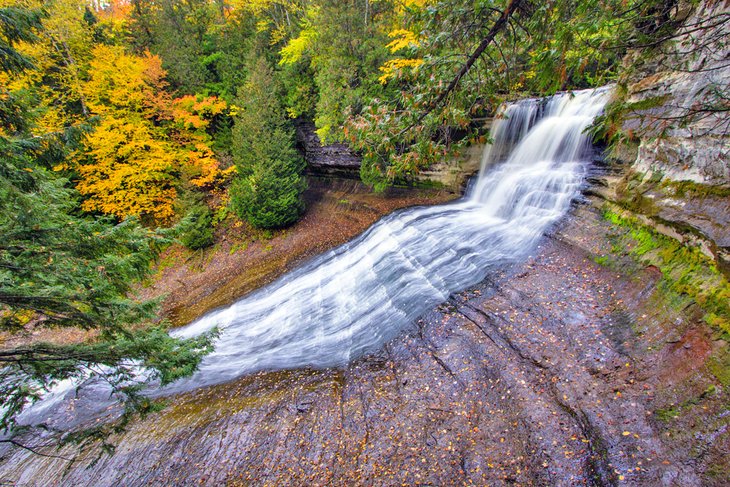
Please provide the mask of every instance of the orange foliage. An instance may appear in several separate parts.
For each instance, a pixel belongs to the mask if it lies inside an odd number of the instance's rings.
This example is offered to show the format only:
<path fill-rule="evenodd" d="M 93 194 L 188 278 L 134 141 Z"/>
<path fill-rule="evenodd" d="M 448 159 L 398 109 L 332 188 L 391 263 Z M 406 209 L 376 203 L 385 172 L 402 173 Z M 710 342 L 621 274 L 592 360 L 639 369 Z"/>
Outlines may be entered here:
<path fill-rule="evenodd" d="M 172 105 L 172 115 L 175 129 L 171 136 L 181 147 L 185 155 L 185 169 L 189 176 L 190 183 L 198 187 L 210 187 L 226 179 L 235 170 L 232 168 L 221 170 L 218 162 L 209 146 L 211 140 L 207 131 L 213 118 L 225 112 L 227 104 L 215 96 L 207 97 L 187 95 L 173 100 Z"/>
<path fill-rule="evenodd" d="M 208 131 L 213 118 L 226 112 L 227 104 L 216 97 L 188 96 L 173 99 L 166 90 L 165 72 L 159 57 L 152 55 L 137 56 L 126 53 L 121 47 L 100 45 L 94 48 L 89 73 L 89 80 L 84 86 L 84 93 L 89 107 L 93 114 L 101 116 L 102 121 L 93 133 L 87 137 L 85 143 L 87 158 L 77 165 L 79 180 L 77 188 L 87 198 L 83 204 L 84 210 L 104 212 L 122 218 L 133 215 L 147 216 L 158 223 L 168 222 L 174 215 L 174 205 L 177 195 L 176 184 L 187 182 L 195 187 L 210 188 L 223 181 L 230 175 L 233 169 L 221 170 L 218 161 L 210 147 L 212 140 Z"/>
<path fill-rule="evenodd" d="M 214 116 L 224 113 L 227 106 L 226 102 L 214 96 L 206 97 L 205 98 L 191 95 L 187 95 L 173 100 L 173 117 L 177 123 L 182 124 L 186 129 L 201 130 L 206 130 L 209 126 L 210 122 Z"/>
<path fill-rule="evenodd" d="M 92 0 L 91 5 L 99 19 L 107 19 L 115 21 L 122 21 L 128 19 L 132 11 L 132 3 L 128 0 L 106 0 L 102 5 L 102 2 Z"/>

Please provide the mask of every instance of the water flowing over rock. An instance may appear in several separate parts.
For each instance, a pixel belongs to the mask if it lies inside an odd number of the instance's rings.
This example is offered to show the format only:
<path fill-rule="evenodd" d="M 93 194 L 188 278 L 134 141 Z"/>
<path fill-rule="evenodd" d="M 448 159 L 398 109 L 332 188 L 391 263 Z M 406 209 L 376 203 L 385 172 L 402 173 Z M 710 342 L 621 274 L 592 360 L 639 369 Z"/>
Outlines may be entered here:
<path fill-rule="evenodd" d="M 225 382 L 262 370 L 344 366 L 366 354 L 375 352 L 414 323 L 414 319 L 431 307 L 446 300 L 453 293 L 481 281 L 493 269 L 525 257 L 551 225 L 564 216 L 583 185 L 591 147 L 584 130 L 602 110 L 610 92 L 605 88 L 556 95 L 547 99 L 530 99 L 503 106 L 492 127 L 493 149 L 484 151 L 481 174 L 465 199 L 447 205 L 406 209 L 385 217 L 353 241 L 317 257 L 278 280 L 231 305 L 205 315 L 189 325 L 173 332 L 174 336 L 189 337 L 217 328 L 219 332 L 214 351 L 204 358 L 196 374 L 153 393 L 160 396 Z M 61 406 L 60 397 L 76 395 L 76 384 L 67 381 L 46 399 L 29 408 L 19 417 L 23 423 L 46 422 L 75 425 L 86 417 L 102 414 L 112 404 L 107 387 L 101 380 L 83 386 L 85 397 L 97 397 L 96 401 Z M 48 402 L 55 406 L 54 420 L 48 417 Z"/>
<path fill-rule="evenodd" d="M 680 446 L 658 432 L 654 412 L 666 386 L 693 374 L 714 343 L 697 331 L 691 314 L 679 313 L 658 301 L 661 273 L 651 268 L 626 273 L 594 262 L 610 245 L 611 224 L 592 205 L 569 205 L 584 184 L 586 144 L 579 131 L 601 109 L 605 91 L 560 95 L 547 101 L 529 100 L 504 107 L 494 127 L 495 144 L 483 163 L 488 168 L 463 201 L 440 207 L 410 209 L 387 218 L 353 242 L 319 258 L 268 287 L 177 332 L 189 336 L 215 324 L 223 330 L 216 351 L 195 377 L 177 386 L 177 390 L 193 389 L 169 399 L 170 407 L 139 422 L 112 439 L 117 446 L 115 454 L 98 459 L 94 450 L 77 451 L 70 445 L 57 452 L 75 463 L 0 445 L 0 479 L 19 485 L 317 485 L 701 485 L 698 462 L 721 465 L 727 427 L 710 422 Z M 727 412 L 720 396 L 704 403 L 721 419 Z M 254 370 L 295 367 L 336 363 L 342 367 L 250 372 Z M 257 362 L 252 355 L 259 345 L 277 350 Z M 663 346 L 668 332 L 696 330 Z M 85 403 L 84 389 L 67 413 L 70 418 Z M 268 330 L 256 328 L 255 313 L 265 322 L 273 314 Z M 408 299 L 420 316 L 408 322 Z M 323 315 L 308 306 L 312 303 L 331 307 Z M 704 449 L 702 459 L 689 454 L 698 444 Z M 453 253 L 461 253 L 466 268 L 459 267 Z M 245 377 L 203 388 L 241 374 Z M 462 286 L 463 292 L 453 292 L 447 286 Z M 387 260 L 383 267 L 371 256 Z M 298 327 L 316 335 L 305 337 Z M 348 293 L 363 291 L 355 300 Z M 387 333 L 399 336 L 385 342 Z"/>
<path fill-rule="evenodd" d="M 452 293 L 482 280 L 493 267 L 524 257 L 551 225 L 564 215 L 582 185 L 586 167 L 585 156 L 590 143 L 583 132 L 601 110 L 607 98 L 607 89 L 560 94 L 545 100 L 525 100 L 505 107 L 493 127 L 494 150 L 485 152 L 484 167 L 505 156 L 509 147 L 515 147 L 507 159 L 491 171 L 483 171 L 467 198 L 451 205 L 409 209 L 385 218 L 355 240 L 317 258 L 273 284 L 224 309 L 217 310 L 173 334 L 187 338 L 216 327 L 221 331 L 214 351 L 204 359 L 197 374 L 172 386 L 170 390 L 179 391 L 227 381 L 258 370 L 341 366 L 365 354 L 379 350 L 428 308 L 445 300 Z"/>

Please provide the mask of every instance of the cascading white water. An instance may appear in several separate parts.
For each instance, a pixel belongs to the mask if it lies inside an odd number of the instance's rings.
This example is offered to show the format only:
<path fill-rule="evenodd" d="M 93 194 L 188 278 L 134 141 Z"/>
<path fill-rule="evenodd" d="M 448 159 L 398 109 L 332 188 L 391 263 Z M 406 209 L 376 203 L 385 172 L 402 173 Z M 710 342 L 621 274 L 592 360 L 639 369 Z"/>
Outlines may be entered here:
<path fill-rule="evenodd" d="M 543 100 L 524 100 L 504 107 L 492 128 L 493 143 L 485 153 L 483 169 L 470 196 L 454 204 L 403 210 L 379 221 L 360 237 L 321 256 L 257 292 L 225 308 L 213 312 L 172 334 L 189 338 L 217 326 L 221 330 L 213 352 L 205 358 L 194 376 L 171 386 L 172 392 L 222 382 L 257 370 L 343 365 L 364 354 L 378 349 L 428 308 L 446 299 L 452 293 L 482 280 L 493 266 L 517 259 L 529 252 L 547 228 L 565 214 L 582 183 L 586 164 L 581 158 L 590 144 L 583 132 L 602 109 L 607 97 L 606 88 L 559 95 Z M 515 146 L 507 160 L 490 170 L 486 168 L 504 156 L 511 146 Z"/>
<path fill-rule="evenodd" d="M 493 267 L 522 258 L 532 250 L 544 232 L 567 212 L 583 181 L 587 163 L 584 159 L 590 144 L 583 131 L 601 111 L 607 99 L 607 88 L 556 95 L 547 99 L 523 100 L 503 107 L 492 128 L 493 143 L 485 151 L 479 178 L 468 196 L 458 202 L 441 206 L 405 209 L 382 219 L 358 238 L 320 256 L 268 286 L 227 307 L 212 312 L 173 333 L 177 337 L 191 337 L 216 327 L 220 330 L 213 352 L 206 356 L 194 376 L 173 384 L 153 394 L 170 394 L 230 380 L 255 371 L 269 369 L 341 366 L 366 353 L 378 350 L 430 307 L 447 299 L 450 294 L 482 281 Z M 83 415 L 79 403 L 64 412 L 56 411 L 57 421 L 47 415 L 68 395 L 77 394 L 77 384 L 67 380 L 44 399 L 20 414 L 20 423 L 55 422 L 70 427 L 84 419 L 76 416 L 94 417 L 111 404 L 108 386 L 93 380 L 82 388 L 93 401 L 87 401 Z"/>

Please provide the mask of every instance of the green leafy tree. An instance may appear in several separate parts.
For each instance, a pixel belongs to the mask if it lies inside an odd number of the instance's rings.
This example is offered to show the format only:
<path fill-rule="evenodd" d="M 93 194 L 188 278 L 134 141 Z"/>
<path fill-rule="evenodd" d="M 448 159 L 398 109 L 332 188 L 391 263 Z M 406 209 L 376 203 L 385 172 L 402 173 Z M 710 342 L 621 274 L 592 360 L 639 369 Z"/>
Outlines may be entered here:
<path fill-rule="evenodd" d="M 133 0 L 131 14 L 131 41 L 141 55 L 147 49 L 161 57 L 175 87 L 188 94 L 202 92 L 216 77 L 215 69 L 216 37 L 213 33 L 224 23 L 220 6 L 209 0 Z"/>
<path fill-rule="evenodd" d="M 390 58 L 380 68 L 380 82 L 388 86 L 381 96 L 370 97 L 361 111 L 354 111 L 345 123 L 344 132 L 351 145 L 363 154 L 362 179 L 380 189 L 397 182 L 407 182 L 427 167 L 467 141 L 480 136 L 472 120 L 491 114 L 504 99 L 550 94 L 558 90 L 595 87 L 616 79 L 624 56 L 629 48 L 650 46 L 667 37 L 675 27 L 669 19 L 676 2 L 653 0 L 550 0 L 543 2 L 526 0 L 404 0 L 390 35 Z"/>
<path fill-rule="evenodd" d="M 274 228 L 287 226 L 296 221 L 304 210 L 302 194 L 306 184 L 302 176 L 303 160 L 294 147 L 294 133 L 286 120 L 278 95 L 279 89 L 272 71 L 263 59 L 257 59 L 252 66 L 248 82 L 239 91 L 239 113 L 236 118 L 233 130 L 233 155 L 238 174 L 231 187 L 231 203 L 234 210 L 239 216 L 255 226 L 263 228 Z"/>
<path fill-rule="evenodd" d="M 287 104 L 293 114 L 306 113 L 309 106 L 314 105 L 314 119 L 320 139 L 326 143 L 343 140 L 342 127 L 349 113 L 358 113 L 368 101 L 382 92 L 382 86 L 378 82 L 379 68 L 387 59 L 388 32 L 393 19 L 393 2 L 387 1 L 356 0 L 344 2 L 336 0 L 317 0 L 307 9 L 301 23 L 303 27 L 297 36 L 289 41 L 281 51 L 281 65 L 293 66 L 286 71 L 287 75 L 299 76 L 302 82 L 295 85 L 288 83 Z M 311 81 L 301 75 L 311 71 Z"/>
<path fill-rule="evenodd" d="M 198 202 L 191 207 L 186 217 L 179 225 L 181 228 L 180 242 L 187 247 L 193 250 L 198 250 L 208 247 L 213 244 L 215 240 L 212 222 L 212 214 L 208 206 L 202 202 Z"/>

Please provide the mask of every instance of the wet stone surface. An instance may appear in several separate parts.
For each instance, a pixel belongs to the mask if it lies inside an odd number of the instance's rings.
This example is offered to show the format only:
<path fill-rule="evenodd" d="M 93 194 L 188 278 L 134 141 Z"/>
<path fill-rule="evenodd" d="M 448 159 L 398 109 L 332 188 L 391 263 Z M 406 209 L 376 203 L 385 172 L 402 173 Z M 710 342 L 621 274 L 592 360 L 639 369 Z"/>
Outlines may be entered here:
<path fill-rule="evenodd" d="M 633 316 L 646 300 L 641 291 L 656 285 L 652 272 L 629 278 L 595 264 L 585 251 L 595 244 L 590 236 L 597 218 L 589 214 L 565 223 L 561 232 L 546 239 L 527 262 L 494 274 L 484 283 L 458 294 L 421 317 L 406 334 L 388 344 L 380 354 L 359 360 L 343 370 L 304 370 L 261 373 L 230 383 L 173 398 L 168 409 L 135 425 L 116 441 L 118 450 L 87 469 L 95 453 L 82 454 L 74 467 L 64 473 L 66 462 L 15 450 L 0 469 L 0 477 L 24 485 L 463 485 L 701 485 L 696 473 L 663 444 L 650 419 L 656 377 L 638 372 L 640 339 L 632 329 Z"/>

